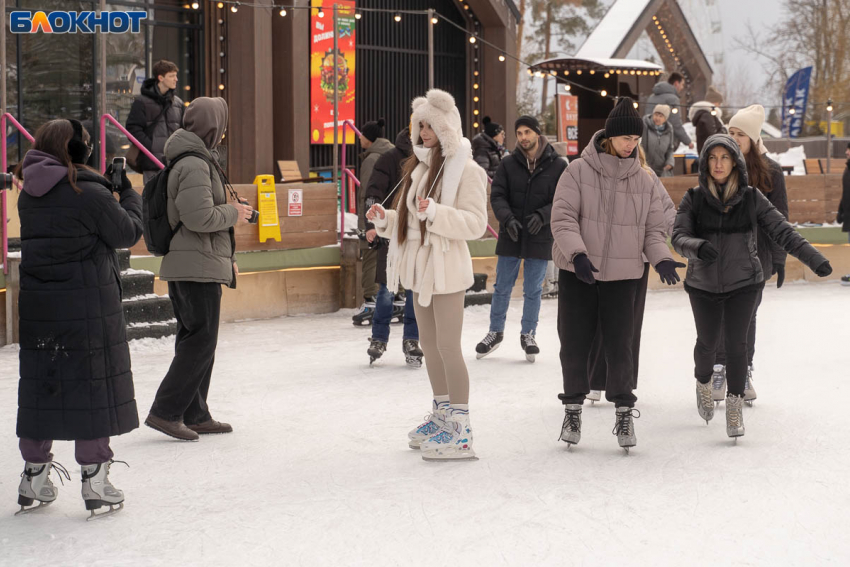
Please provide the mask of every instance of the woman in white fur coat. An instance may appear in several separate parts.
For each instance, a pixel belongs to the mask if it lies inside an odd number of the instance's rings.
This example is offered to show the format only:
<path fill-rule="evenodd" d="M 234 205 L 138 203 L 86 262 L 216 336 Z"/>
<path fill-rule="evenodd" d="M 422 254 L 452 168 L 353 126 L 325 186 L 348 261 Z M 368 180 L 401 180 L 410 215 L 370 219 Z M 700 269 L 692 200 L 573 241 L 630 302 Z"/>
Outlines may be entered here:
<path fill-rule="evenodd" d="M 412 103 L 411 132 L 414 154 L 403 163 L 404 184 L 391 211 L 376 204 L 367 212 L 367 218 L 374 223 L 379 236 L 390 239 L 387 266 L 387 286 L 394 293 L 400 284 L 414 292 L 414 305 L 427 369 L 434 396 L 431 412 L 424 423 L 409 433 L 409 447 L 421 450 L 424 460 L 475 460 L 468 409 L 469 379 L 461 348 L 461 341 L 465 292 L 474 281 L 472 262 L 466 240 L 480 238 L 486 229 L 487 217 L 486 172 L 472 160 L 471 143 L 463 136 L 460 116 L 453 97 L 444 91 L 432 88 L 425 97 L 417 97 Z"/>

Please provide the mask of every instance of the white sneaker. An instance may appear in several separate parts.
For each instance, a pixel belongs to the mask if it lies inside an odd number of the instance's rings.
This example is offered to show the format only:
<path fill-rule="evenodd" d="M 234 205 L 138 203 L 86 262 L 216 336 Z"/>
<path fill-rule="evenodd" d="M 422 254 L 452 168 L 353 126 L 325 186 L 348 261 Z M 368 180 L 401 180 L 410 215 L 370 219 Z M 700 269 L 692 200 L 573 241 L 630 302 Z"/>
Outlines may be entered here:
<path fill-rule="evenodd" d="M 468 411 L 450 407 L 444 426 L 437 433 L 421 444 L 423 461 L 478 460 L 472 447 L 473 438 Z"/>
<path fill-rule="evenodd" d="M 425 421 L 416 428 L 408 433 L 409 443 L 409 447 L 413 449 L 419 449 L 422 443 L 442 429 L 445 423 L 446 413 L 449 407 L 449 403 L 432 401 L 432 411 L 424 417 Z"/>
<path fill-rule="evenodd" d="M 712 398 L 714 402 L 719 402 L 724 400 L 726 395 L 726 369 L 724 365 L 717 364 L 713 366 L 713 373 L 710 380 L 712 387 Z"/>
<path fill-rule="evenodd" d="M 590 390 L 588 394 L 586 396 L 586 400 L 588 400 L 594 403 L 601 400 L 601 390 Z"/>

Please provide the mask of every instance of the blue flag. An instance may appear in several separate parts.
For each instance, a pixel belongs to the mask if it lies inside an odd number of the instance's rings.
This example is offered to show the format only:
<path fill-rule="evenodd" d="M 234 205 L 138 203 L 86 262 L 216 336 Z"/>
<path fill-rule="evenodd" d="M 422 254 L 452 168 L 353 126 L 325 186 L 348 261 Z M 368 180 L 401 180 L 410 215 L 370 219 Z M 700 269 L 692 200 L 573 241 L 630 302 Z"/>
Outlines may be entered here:
<path fill-rule="evenodd" d="M 812 67 L 811 66 L 799 70 L 789 78 L 786 84 L 783 100 L 782 115 L 782 135 L 785 137 L 795 138 L 799 136 L 804 121 L 807 104 Z M 795 109 L 793 114 L 789 113 L 790 108 Z"/>

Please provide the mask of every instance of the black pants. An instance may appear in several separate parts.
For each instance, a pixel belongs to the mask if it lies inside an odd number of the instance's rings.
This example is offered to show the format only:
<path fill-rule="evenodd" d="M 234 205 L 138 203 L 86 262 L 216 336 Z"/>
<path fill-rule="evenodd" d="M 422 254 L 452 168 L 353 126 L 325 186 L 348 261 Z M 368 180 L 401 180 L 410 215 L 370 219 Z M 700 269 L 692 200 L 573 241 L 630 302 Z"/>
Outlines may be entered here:
<path fill-rule="evenodd" d="M 634 371 L 634 380 L 633 389 L 637 388 L 639 369 L 639 358 L 642 326 L 645 310 L 650 264 L 646 262 L 644 273 L 635 292 L 634 313 L 634 331 L 632 346 L 632 352 Z M 601 326 L 597 326 L 597 333 L 591 348 L 591 352 L 588 361 L 588 374 L 590 378 L 590 390 L 608 391 L 606 386 L 608 370 L 602 346 L 603 342 L 601 331 Z"/>
<path fill-rule="evenodd" d="M 558 315 L 558 329 L 561 346 L 560 355 L 565 392 L 558 397 L 566 404 L 582 404 L 589 389 L 588 362 L 592 344 L 599 328 L 602 335 L 602 347 L 607 366 L 606 398 L 618 407 L 633 407 L 637 397 L 632 393 L 635 373 L 632 353 L 634 334 L 635 299 L 642 280 L 599 281 L 592 285 L 584 284 L 571 272 L 561 270 L 559 274 Z"/>
<path fill-rule="evenodd" d="M 752 366 L 755 352 L 756 324 L 757 312 L 763 297 L 763 288 L 759 288 L 755 309 L 749 326 L 747 338 L 747 355 L 748 365 Z M 718 348 L 715 363 L 718 364 L 726 365 L 726 356 L 725 339 L 722 334 Z"/>
<path fill-rule="evenodd" d="M 703 384 L 710 382 L 717 349 L 722 336 L 726 339 L 726 375 L 729 394 L 743 395 L 747 368 L 747 336 L 760 292 L 760 288 L 730 295 L 715 295 L 702 292 L 689 294 L 697 331 L 697 339 L 694 351 L 695 369 L 695 377 Z"/>
<path fill-rule="evenodd" d="M 186 425 L 202 423 L 212 418 L 206 402 L 210 385 L 219 328 L 221 297 L 221 285 L 217 283 L 185 282 L 168 282 L 168 288 L 178 326 L 175 344 L 175 355 L 170 367 L 157 392 L 150 412 L 157 417 L 171 421 L 182 420 Z"/>

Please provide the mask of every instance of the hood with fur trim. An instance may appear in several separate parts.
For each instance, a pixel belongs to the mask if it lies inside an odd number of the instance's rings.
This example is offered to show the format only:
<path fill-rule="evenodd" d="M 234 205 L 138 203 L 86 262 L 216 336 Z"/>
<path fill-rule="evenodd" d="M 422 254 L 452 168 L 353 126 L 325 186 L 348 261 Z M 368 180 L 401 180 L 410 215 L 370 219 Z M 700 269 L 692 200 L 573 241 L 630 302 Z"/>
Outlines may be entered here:
<path fill-rule="evenodd" d="M 429 124 L 436 134 L 442 147 L 442 155 L 447 158 L 454 156 L 461 148 L 461 142 L 463 138 L 462 123 L 454 98 L 451 94 L 439 89 L 430 89 L 424 97 L 417 97 L 412 102 L 411 128 L 410 129 L 411 139 L 414 145 L 418 144 L 420 129 L 419 123 L 424 122 Z"/>
<path fill-rule="evenodd" d="M 693 122 L 696 113 L 702 110 L 710 111 L 715 108 L 718 118 L 722 120 L 723 113 L 721 108 L 713 103 L 708 101 L 703 100 L 693 104 L 688 113 L 688 119 Z"/>

